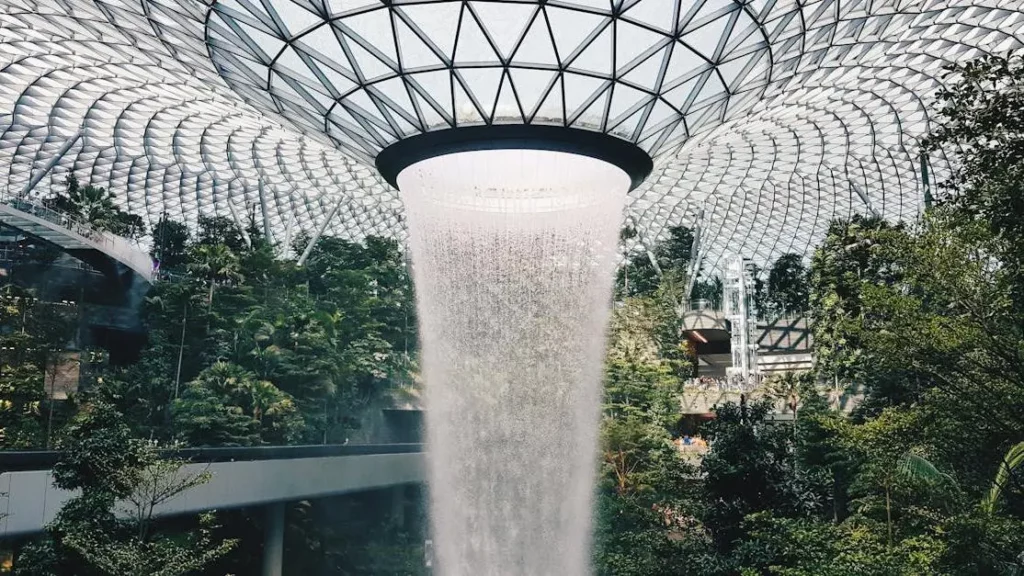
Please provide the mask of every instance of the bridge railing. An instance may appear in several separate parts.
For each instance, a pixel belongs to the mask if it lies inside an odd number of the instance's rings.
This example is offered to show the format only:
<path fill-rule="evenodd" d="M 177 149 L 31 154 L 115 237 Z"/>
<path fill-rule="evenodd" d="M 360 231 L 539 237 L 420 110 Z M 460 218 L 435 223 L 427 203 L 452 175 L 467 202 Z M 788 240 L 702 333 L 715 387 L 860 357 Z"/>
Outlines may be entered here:
<path fill-rule="evenodd" d="M 424 444 L 387 444 L 321 445 L 286 446 L 231 447 L 216 447 L 169 449 L 160 451 L 163 457 L 176 459 L 192 463 L 237 462 L 273 460 L 394 454 L 406 454 L 424 452 Z M 48 470 L 56 464 L 62 454 L 57 451 L 0 451 L 0 473 L 36 470 Z"/>
<path fill-rule="evenodd" d="M 87 239 L 98 246 L 100 250 L 137 271 L 148 275 L 152 272 L 153 260 L 143 248 L 130 240 L 107 231 L 101 230 L 68 214 L 49 207 L 38 200 L 19 196 L 0 189 L 0 203 L 61 227 Z"/>

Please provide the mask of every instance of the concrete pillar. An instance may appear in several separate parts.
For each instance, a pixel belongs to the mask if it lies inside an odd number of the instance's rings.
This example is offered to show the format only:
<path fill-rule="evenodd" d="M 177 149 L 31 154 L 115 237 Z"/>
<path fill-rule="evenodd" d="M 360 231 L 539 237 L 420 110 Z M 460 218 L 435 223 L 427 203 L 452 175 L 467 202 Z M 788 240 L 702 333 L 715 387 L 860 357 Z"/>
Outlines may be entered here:
<path fill-rule="evenodd" d="M 406 525 L 405 517 L 406 499 L 406 485 L 399 485 L 391 488 L 391 513 L 392 521 L 399 529 L 404 529 Z"/>
<path fill-rule="evenodd" d="M 282 576 L 283 563 L 285 516 L 285 505 L 282 501 L 266 506 L 265 535 L 263 554 L 263 576 Z"/>

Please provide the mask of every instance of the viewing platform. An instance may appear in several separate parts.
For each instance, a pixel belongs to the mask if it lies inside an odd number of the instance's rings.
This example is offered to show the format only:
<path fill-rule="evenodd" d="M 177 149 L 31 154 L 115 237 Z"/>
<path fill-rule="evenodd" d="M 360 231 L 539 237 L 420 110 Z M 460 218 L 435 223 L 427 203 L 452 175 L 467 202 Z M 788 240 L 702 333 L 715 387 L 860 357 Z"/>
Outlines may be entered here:
<path fill-rule="evenodd" d="M 425 455 L 422 444 L 368 445 L 229 448 L 203 448 L 174 451 L 167 455 L 189 462 L 177 473 L 182 476 L 208 471 L 213 476 L 209 482 L 195 487 L 157 507 L 155 516 L 170 516 L 196 513 L 210 510 L 248 507 L 303 500 L 425 482 Z M 51 469 L 59 457 L 58 452 L 0 452 L 0 539 L 40 533 L 74 494 L 53 486 Z"/>
<path fill-rule="evenodd" d="M 126 269 L 147 283 L 153 283 L 155 276 L 153 261 L 145 251 L 127 239 L 103 230 L 99 230 L 68 215 L 54 210 L 33 199 L 20 198 L 8 193 L 0 192 L 0 223 L 15 229 L 26 235 L 49 243 L 107 275 L 122 277 Z"/>

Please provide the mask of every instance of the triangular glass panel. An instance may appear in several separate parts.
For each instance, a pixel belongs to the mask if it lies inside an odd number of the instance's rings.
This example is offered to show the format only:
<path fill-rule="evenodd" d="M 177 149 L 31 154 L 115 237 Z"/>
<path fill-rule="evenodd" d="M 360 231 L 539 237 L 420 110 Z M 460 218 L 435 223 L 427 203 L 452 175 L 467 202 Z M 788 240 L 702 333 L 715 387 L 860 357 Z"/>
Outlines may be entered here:
<path fill-rule="evenodd" d="M 533 21 L 518 49 L 513 56 L 513 64 L 530 64 L 557 67 L 559 62 L 543 14 L 539 14 Z"/>
<path fill-rule="evenodd" d="M 410 119 L 416 118 L 415 109 L 406 90 L 405 83 L 399 78 L 393 78 L 382 82 L 378 82 L 367 89 L 379 91 L 379 96 L 384 103 L 395 112 L 392 116 L 396 117 L 402 113 Z"/>
<path fill-rule="evenodd" d="M 608 19 L 608 17 L 546 5 L 544 9 L 552 32 L 560 61 L 565 62 L 579 47 L 586 38 Z"/>
<path fill-rule="evenodd" d="M 417 105 L 422 122 L 427 129 L 431 129 L 439 127 L 450 127 L 450 122 L 443 117 L 417 92 L 413 91 L 413 99 Z"/>
<path fill-rule="evenodd" d="M 442 66 L 445 64 L 424 41 L 400 18 L 396 18 L 396 25 L 402 70 L 407 71 L 421 68 Z"/>
<path fill-rule="evenodd" d="M 634 139 L 634 134 L 637 130 L 638 125 L 644 114 L 646 107 L 641 107 L 628 117 L 616 125 L 612 126 L 612 123 L 609 123 L 608 131 L 612 134 L 631 141 Z"/>
<path fill-rule="evenodd" d="M 492 117 L 495 123 L 510 123 L 519 124 L 525 122 L 524 116 L 525 112 L 521 109 L 507 72 L 503 77 Z"/>
<path fill-rule="evenodd" d="M 565 99 L 565 112 L 570 120 L 588 103 L 590 99 L 596 97 L 598 91 L 608 87 L 610 81 L 583 75 L 567 73 L 563 74 L 563 83 Z"/>
<path fill-rule="evenodd" d="M 554 85 L 540 104 L 527 113 L 531 115 L 529 119 L 530 123 L 561 125 L 565 125 L 566 121 L 563 100 L 562 80 L 557 78 Z"/>
<path fill-rule="evenodd" d="M 615 22 L 616 64 L 620 70 L 632 64 L 634 59 L 641 56 L 660 43 L 666 44 L 670 42 L 669 38 L 624 21 L 620 20 Z"/>
<path fill-rule="evenodd" d="M 352 54 L 352 65 L 358 69 L 365 83 L 378 79 L 396 74 L 395 70 L 391 68 L 384 62 L 355 42 L 349 39 L 347 45 Z"/>
<path fill-rule="evenodd" d="M 675 0 L 640 0 L 627 8 L 623 15 L 627 19 L 633 20 L 671 34 L 675 30 L 676 13 L 679 2 Z"/>
<path fill-rule="evenodd" d="M 424 98 L 435 102 L 450 120 L 454 119 L 454 114 L 452 98 L 452 79 L 449 70 L 437 71 L 413 74 L 408 77 L 413 87 L 421 90 Z"/>
<path fill-rule="evenodd" d="M 381 8 L 341 19 L 341 25 L 349 29 L 348 35 L 354 35 L 363 40 L 364 46 L 371 47 L 382 54 L 379 57 L 393 68 L 397 68 L 398 59 L 395 42 L 394 32 L 388 10 Z"/>
<path fill-rule="evenodd" d="M 746 77 L 746 68 L 752 65 L 752 61 L 757 57 L 755 53 L 750 55 L 741 57 L 728 62 L 723 63 L 718 66 L 718 70 L 727 88 L 731 90 L 736 90 Z"/>
<path fill-rule="evenodd" d="M 571 125 L 574 126 L 585 127 L 593 129 L 602 130 L 606 121 L 605 111 L 608 100 L 610 89 L 605 89 L 596 100 L 595 100 L 580 113 L 576 115 Z"/>
<path fill-rule="evenodd" d="M 679 43 L 675 43 L 672 47 L 672 52 L 662 86 L 669 89 L 691 78 L 701 70 L 711 67 L 708 63 L 693 52 L 686 45 Z"/>
<path fill-rule="evenodd" d="M 760 48 L 765 48 L 764 37 L 759 33 L 759 29 L 754 23 L 742 29 L 738 24 L 734 29 L 734 32 L 726 45 L 724 57 L 730 57 L 733 55 L 741 55 Z"/>
<path fill-rule="evenodd" d="M 517 94 L 527 118 L 546 95 L 552 84 L 557 82 L 557 73 L 553 71 L 539 70 L 520 68 L 510 68 L 509 72 Z M 559 101 L 559 110 L 562 105 Z"/>
<path fill-rule="evenodd" d="M 460 83 L 457 80 L 454 84 L 454 95 L 456 120 L 457 125 L 477 125 L 485 123 L 484 119 L 476 105 Z"/>
<path fill-rule="evenodd" d="M 703 80 L 707 73 L 704 75 L 695 77 L 663 93 L 662 98 L 669 104 L 684 113 L 690 102 L 695 97 L 694 90 Z"/>
<path fill-rule="evenodd" d="M 356 82 L 349 76 L 344 75 L 337 71 L 326 65 L 321 65 L 320 69 L 328 81 L 328 89 L 333 87 L 337 97 L 342 96 L 357 86 Z M 354 73 L 349 73 L 353 75 Z"/>
<path fill-rule="evenodd" d="M 699 108 L 704 106 L 711 102 L 724 98 L 727 94 L 726 90 L 717 74 L 712 74 L 700 89 L 699 92 L 693 102 L 692 107 Z"/>
<path fill-rule="evenodd" d="M 653 91 L 657 88 L 658 80 L 664 60 L 668 55 L 669 46 L 666 46 L 648 58 L 624 75 L 622 79 L 645 89 Z"/>
<path fill-rule="evenodd" d="M 346 99 L 342 101 L 353 115 L 359 115 L 370 121 L 377 129 L 390 130 L 393 129 L 388 119 L 384 114 L 373 99 L 367 94 L 365 90 L 357 90 L 349 95 Z"/>
<path fill-rule="evenodd" d="M 597 35 L 569 65 L 570 68 L 595 73 L 609 78 L 612 76 L 613 50 L 612 37 L 613 26 L 608 25 Z"/>
<path fill-rule="evenodd" d="M 709 60 L 714 61 L 721 43 L 724 49 L 725 35 L 734 18 L 734 14 L 727 14 L 682 36 L 682 40 L 700 54 Z"/>
<path fill-rule="evenodd" d="M 293 76 L 297 77 L 310 84 L 320 84 L 320 80 L 300 57 L 292 46 L 289 45 L 280 53 L 274 65 L 275 69 L 283 70 Z"/>
<path fill-rule="evenodd" d="M 453 59 L 456 38 L 462 4 L 457 2 L 436 2 L 427 4 L 404 5 L 391 8 L 399 15 L 403 15 L 414 24 L 414 30 L 418 29 L 421 33 L 420 35 L 441 50 L 449 60 Z"/>
<path fill-rule="evenodd" d="M 324 62 L 340 64 L 347 67 L 348 59 L 341 46 L 339 39 L 336 35 L 333 27 L 329 25 L 324 25 L 308 33 L 295 43 L 298 48 Z"/>
<path fill-rule="evenodd" d="M 622 84 L 616 84 L 613 89 L 612 99 L 612 103 L 609 110 L 609 119 L 610 123 L 615 123 L 621 120 L 622 116 L 629 113 L 640 104 L 645 104 L 651 100 L 652 96 L 646 93 Z"/>
<path fill-rule="evenodd" d="M 495 52 L 471 12 L 467 10 L 464 15 L 456 47 L 455 64 L 469 64 L 480 63 L 501 64 L 501 59 Z"/>
<path fill-rule="evenodd" d="M 471 10 L 475 12 L 484 28 L 490 37 L 495 43 L 502 56 L 506 59 L 510 58 L 518 40 L 538 8 L 535 4 L 524 4 L 509 2 L 484 2 L 472 0 L 469 3 Z"/>
<path fill-rule="evenodd" d="M 272 35 L 241 22 L 236 22 L 243 32 L 258 48 L 265 55 L 272 59 L 286 43 L 281 39 Z"/>
<path fill-rule="evenodd" d="M 500 83 L 503 77 L 503 69 L 495 67 L 486 67 L 484 68 L 463 68 L 456 70 L 455 74 L 462 77 L 465 82 L 465 86 L 470 90 L 484 113 L 489 117 L 494 107 Z"/>
<path fill-rule="evenodd" d="M 324 22 L 323 17 L 305 8 L 292 3 L 288 5 L 280 6 L 276 12 L 286 26 L 288 35 L 293 37 L 313 26 Z"/>

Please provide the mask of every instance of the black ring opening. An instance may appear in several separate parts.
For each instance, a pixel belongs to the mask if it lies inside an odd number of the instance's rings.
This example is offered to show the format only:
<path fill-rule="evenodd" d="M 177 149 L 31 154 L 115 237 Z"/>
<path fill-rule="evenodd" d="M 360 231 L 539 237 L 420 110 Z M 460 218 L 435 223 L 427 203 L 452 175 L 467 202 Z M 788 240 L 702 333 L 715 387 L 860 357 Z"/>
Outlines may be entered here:
<path fill-rule="evenodd" d="M 589 157 L 604 161 L 619 167 L 630 176 L 632 190 L 640 185 L 653 169 L 653 162 L 650 156 L 634 144 L 610 135 L 579 129 L 545 125 L 488 125 L 455 128 L 423 133 L 404 139 L 389 146 L 378 154 L 375 160 L 378 171 L 397 190 L 397 177 L 402 170 L 422 160 L 459 152 L 487 150 L 507 150 L 512 149 L 553 151 L 570 153 Z"/>

